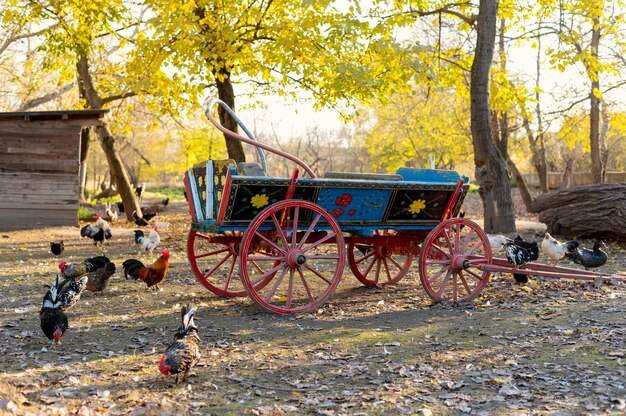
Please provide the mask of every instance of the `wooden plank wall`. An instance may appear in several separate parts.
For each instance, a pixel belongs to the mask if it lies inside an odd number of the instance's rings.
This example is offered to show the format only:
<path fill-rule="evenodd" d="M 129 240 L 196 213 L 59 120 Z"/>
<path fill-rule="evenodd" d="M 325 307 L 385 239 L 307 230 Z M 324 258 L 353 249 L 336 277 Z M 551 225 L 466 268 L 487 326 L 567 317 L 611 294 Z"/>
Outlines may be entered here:
<path fill-rule="evenodd" d="M 94 124 L 98 117 L 91 116 L 86 120 L 79 117 L 53 120 L 32 120 L 4 118 L 0 115 L 0 228 L 17 228 L 43 226 L 78 226 L 79 190 L 79 153 L 81 128 L 85 125 Z"/>

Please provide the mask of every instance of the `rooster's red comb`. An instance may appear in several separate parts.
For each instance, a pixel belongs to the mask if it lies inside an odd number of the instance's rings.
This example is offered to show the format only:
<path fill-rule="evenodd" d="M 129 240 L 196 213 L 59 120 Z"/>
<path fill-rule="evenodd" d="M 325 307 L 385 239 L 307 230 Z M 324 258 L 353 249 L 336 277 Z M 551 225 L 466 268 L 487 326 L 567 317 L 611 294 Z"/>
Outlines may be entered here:
<path fill-rule="evenodd" d="M 64 269 L 66 264 L 67 264 L 67 261 L 61 261 L 63 262 L 59 263 L 58 267 L 61 272 L 63 272 Z"/>

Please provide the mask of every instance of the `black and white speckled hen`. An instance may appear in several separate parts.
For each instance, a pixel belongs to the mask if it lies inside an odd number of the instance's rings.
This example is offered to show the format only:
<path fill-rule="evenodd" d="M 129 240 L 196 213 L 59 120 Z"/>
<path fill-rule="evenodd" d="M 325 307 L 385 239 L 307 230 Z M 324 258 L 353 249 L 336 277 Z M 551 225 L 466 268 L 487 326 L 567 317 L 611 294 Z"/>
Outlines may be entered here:
<path fill-rule="evenodd" d="M 159 371 L 164 375 L 176 374 L 176 383 L 178 383 L 181 373 L 183 382 L 186 378 L 190 369 L 198 363 L 201 357 L 200 348 L 200 339 L 198 335 L 198 330 L 194 322 L 194 313 L 197 311 L 190 304 L 181 308 L 182 323 L 175 335 L 175 339 L 167 348 L 159 363 Z"/>
<path fill-rule="evenodd" d="M 506 243 L 503 247 L 507 260 L 516 267 L 518 267 L 526 263 L 537 260 L 539 255 L 539 247 L 537 242 L 528 242 L 524 240 L 519 235 L 514 238 L 513 243 Z M 513 276 L 518 283 L 528 283 L 528 277 L 526 274 L 514 273 Z"/>
<path fill-rule="evenodd" d="M 70 309 L 76 305 L 87 285 L 88 278 L 86 275 L 76 279 L 65 279 L 58 287 L 58 292 L 57 299 L 60 303 L 60 308 L 65 311 Z"/>
<path fill-rule="evenodd" d="M 586 269 L 599 267 L 605 264 L 608 259 L 607 253 L 601 249 L 607 246 L 602 240 L 597 240 L 594 244 L 592 251 L 582 247 L 564 254 L 575 263 L 582 265 Z"/>
<path fill-rule="evenodd" d="M 40 311 L 40 326 L 47 338 L 51 340 L 50 348 L 61 344 L 60 340 L 69 325 L 67 316 L 61 308 L 61 303 L 58 297 L 60 282 L 59 276 L 57 276 L 55 283 L 48 291 L 44 297 L 42 307 Z"/>

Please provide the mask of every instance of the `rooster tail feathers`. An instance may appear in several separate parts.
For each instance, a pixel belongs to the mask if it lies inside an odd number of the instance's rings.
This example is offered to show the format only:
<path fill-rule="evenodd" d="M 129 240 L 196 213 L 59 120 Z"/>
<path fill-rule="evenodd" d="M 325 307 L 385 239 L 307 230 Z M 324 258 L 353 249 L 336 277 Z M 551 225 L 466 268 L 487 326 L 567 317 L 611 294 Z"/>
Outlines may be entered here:
<path fill-rule="evenodd" d="M 140 261 L 135 259 L 128 259 L 123 262 L 122 266 L 124 270 L 125 278 L 128 280 L 129 276 L 135 280 L 139 279 L 139 271 L 146 266 Z"/>
<path fill-rule="evenodd" d="M 188 306 L 183 306 L 182 311 L 181 309 L 182 321 L 182 325 L 185 332 L 191 327 L 195 327 L 195 325 L 193 321 L 193 317 L 197 309 L 190 304 L 186 305 Z"/>

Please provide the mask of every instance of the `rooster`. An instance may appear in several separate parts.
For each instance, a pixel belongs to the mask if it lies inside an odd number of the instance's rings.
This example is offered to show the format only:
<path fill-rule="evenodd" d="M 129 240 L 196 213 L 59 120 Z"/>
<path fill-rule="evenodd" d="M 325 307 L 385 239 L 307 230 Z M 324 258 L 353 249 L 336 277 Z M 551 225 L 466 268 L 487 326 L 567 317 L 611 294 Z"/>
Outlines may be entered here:
<path fill-rule="evenodd" d="M 50 242 L 50 248 L 52 253 L 56 256 L 60 256 L 64 250 L 64 243 L 62 239 L 61 241 L 57 242 Z"/>
<path fill-rule="evenodd" d="M 102 218 L 101 214 L 96 214 L 96 222 L 92 224 L 90 222 L 81 228 L 80 233 L 81 237 L 88 237 L 93 239 L 94 243 L 97 247 L 102 248 L 105 241 L 111 238 L 112 236 L 111 230 L 108 223 Z"/>
<path fill-rule="evenodd" d="M 158 227 L 155 224 L 146 238 L 142 230 L 134 230 L 135 236 L 135 243 L 141 246 L 145 251 L 149 251 L 151 254 L 153 250 L 160 242 L 160 237 L 158 233 Z"/>
<path fill-rule="evenodd" d="M 68 327 L 68 319 L 65 313 L 61 308 L 61 303 L 58 298 L 58 291 L 60 283 L 58 275 L 55 282 L 55 283 L 47 292 L 43 300 L 43 305 L 40 311 L 40 327 L 47 338 L 51 340 L 50 347 L 56 348 L 56 346 L 61 344 L 61 338 Z"/>
<path fill-rule="evenodd" d="M 75 278 L 88 273 L 94 272 L 99 269 L 103 267 L 110 262 L 109 258 L 105 256 L 94 256 L 96 257 L 89 258 L 80 263 L 67 264 L 66 261 L 61 262 L 58 266 L 61 273 L 64 277 L 69 278 Z"/>
<path fill-rule="evenodd" d="M 88 278 L 86 286 L 86 290 L 88 290 L 93 293 L 100 293 L 104 291 L 109 285 L 110 277 L 115 273 L 116 269 L 115 264 L 110 262 L 103 267 L 93 272 L 86 274 L 83 276 Z"/>
<path fill-rule="evenodd" d="M 71 309 L 77 303 L 81 296 L 82 292 L 86 289 L 88 277 L 85 275 L 75 280 L 70 278 L 64 280 L 60 285 L 56 285 L 58 290 L 56 299 L 60 302 L 60 308 L 64 311 Z M 61 275 L 57 275 L 57 279 L 59 279 Z"/>
<path fill-rule="evenodd" d="M 170 254 L 167 250 L 163 250 L 158 258 L 150 267 L 146 267 L 141 261 L 134 259 L 129 259 L 123 262 L 123 267 L 126 280 L 130 277 L 135 280 L 142 280 L 147 284 L 148 288 L 154 286 L 159 289 L 158 285 L 163 281 L 168 271 Z"/>
<path fill-rule="evenodd" d="M 578 248 L 579 243 L 575 241 L 567 241 L 563 243 L 559 241 L 546 232 L 543 240 L 540 247 L 542 254 L 553 261 L 553 265 L 557 264 L 558 260 L 564 258 L 567 252 L 571 252 Z"/>
<path fill-rule="evenodd" d="M 504 244 L 503 249 L 504 249 L 507 260 L 517 268 L 525 263 L 537 260 L 539 255 L 539 248 L 537 242 L 530 242 L 524 241 L 519 235 L 514 238 L 513 242 Z M 517 273 L 513 273 L 513 276 L 518 283 L 528 283 L 528 276 L 525 274 Z"/>
<path fill-rule="evenodd" d="M 606 245 L 602 240 L 597 240 L 594 244 L 592 250 L 584 248 L 578 248 L 564 254 L 575 263 L 584 266 L 586 270 L 604 265 L 608 259 L 607 253 L 601 249 L 606 247 Z"/>
<path fill-rule="evenodd" d="M 179 384 L 179 378 L 182 372 L 182 381 L 185 381 L 190 369 L 198 363 L 201 357 L 200 348 L 200 339 L 198 335 L 198 329 L 194 322 L 194 314 L 196 310 L 190 304 L 181 308 L 182 323 L 175 335 L 174 340 L 167 348 L 159 363 L 159 371 L 165 376 L 172 374 L 176 374 L 176 383 Z"/>

